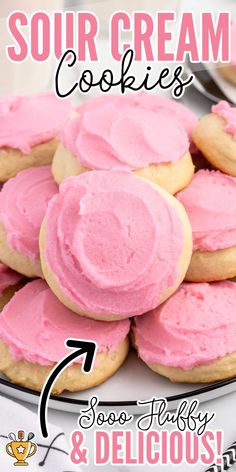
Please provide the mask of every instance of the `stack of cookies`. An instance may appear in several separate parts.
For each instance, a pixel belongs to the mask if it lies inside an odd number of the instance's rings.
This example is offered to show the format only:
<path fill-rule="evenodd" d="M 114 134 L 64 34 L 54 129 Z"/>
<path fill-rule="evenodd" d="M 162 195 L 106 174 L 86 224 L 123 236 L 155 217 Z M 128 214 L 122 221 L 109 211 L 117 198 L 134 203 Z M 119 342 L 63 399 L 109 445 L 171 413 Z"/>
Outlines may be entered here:
<path fill-rule="evenodd" d="M 142 93 L 128 96 L 104 96 L 90 101 L 72 112 L 69 102 L 60 100 L 50 94 L 31 97 L 16 97 L 0 99 L 0 181 L 5 182 L 0 194 L 0 258 L 3 267 L 2 298 L 5 305 L 0 318 L 0 369 L 12 382 L 40 391 L 53 366 L 67 354 L 66 338 L 88 339 L 97 342 L 97 354 L 93 370 L 89 375 L 82 372 L 80 358 L 64 371 L 54 386 L 54 393 L 86 389 L 105 381 L 122 365 L 129 351 L 129 334 L 139 356 L 150 368 L 174 381 L 187 382 L 207 382 L 236 376 L 236 324 L 234 312 L 236 305 L 236 285 L 230 279 L 236 276 L 236 234 L 235 211 L 236 179 L 234 175 L 236 138 L 236 111 L 224 102 L 213 108 L 213 113 L 199 122 L 194 114 L 180 104 L 162 97 Z M 200 151 L 209 163 L 194 175 L 193 158 L 199 162 Z"/>

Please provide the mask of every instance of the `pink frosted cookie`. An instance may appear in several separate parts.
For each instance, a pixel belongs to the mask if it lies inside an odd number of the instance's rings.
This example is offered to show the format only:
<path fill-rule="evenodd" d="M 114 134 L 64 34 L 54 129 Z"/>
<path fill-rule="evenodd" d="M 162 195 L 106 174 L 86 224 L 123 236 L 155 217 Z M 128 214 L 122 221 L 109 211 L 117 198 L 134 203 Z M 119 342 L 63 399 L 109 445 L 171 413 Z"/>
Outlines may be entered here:
<path fill-rule="evenodd" d="M 224 174 L 219 171 L 201 170 L 195 174 L 189 187 L 178 193 L 177 198 L 184 206 L 192 226 L 193 236 L 193 253 L 190 265 L 186 276 L 186 280 L 197 282 L 207 282 L 227 279 L 236 276 L 236 178 Z"/>
<path fill-rule="evenodd" d="M 59 193 L 50 201 L 41 230 L 40 241 L 40 250 L 43 273 L 50 287 L 63 303 L 77 313 L 88 317 L 110 321 L 141 314 L 155 307 L 172 294 L 177 288 L 183 279 L 190 261 L 192 250 L 191 228 L 182 205 L 171 195 L 160 187 L 138 177 L 129 171 L 121 170 L 95 171 L 69 178 L 61 185 Z"/>
<path fill-rule="evenodd" d="M 1 310 L 14 294 L 16 290 L 18 290 L 22 285 L 24 281 L 24 278 L 19 274 L 0 262 L 0 310 Z"/>
<path fill-rule="evenodd" d="M 69 122 L 60 135 L 61 142 L 54 157 L 52 170 L 55 180 L 60 184 L 67 176 L 76 175 L 89 170 L 108 170 L 116 168 L 131 170 L 140 176 L 160 185 L 173 194 L 188 185 L 191 180 L 194 170 L 193 164 L 189 151 L 189 140 L 184 126 L 187 120 L 183 123 L 182 116 L 183 112 L 175 103 L 160 97 L 152 97 L 147 94 L 140 94 L 136 99 L 131 96 L 108 96 L 93 100 L 88 105 L 79 107 L 80 115 Z M 192 129 L 192 118 L 189 125 L 188 130 Z M 156 101 L 156 107 L 150 105 Z M 181 110 L 181 120 L 179 117 L 179 110 Z M 178 113 L 172 111 L 177 109 Z"/>
<path fill-rule="evenodd" d="M 231 62 L 228 64 L 221 64 L 219 68 L 218 66 L 218 71 L 226 80 L 234 85 L 236 85 L 236 23 L 234 20 L 231 25 Z"/>
<path fill-rule="evenodd" d="M 195 147 L 192 141 L 192 133 L 198 122 L 198 117 L 188 108 L 183 105 L 177 100 L 171 100 L 166 97 L 145 92 L 123 95 L 122 97 L 119 95 L 101 95 L 81 105 L 77 108 L 78 113 L 82 114 L 89 111 L 99 110 L 104 104 L 112 104 L 117 108 L 123 107 L 124 105 L 129 105 L 146 110 L 152 111 L 159 114 L 164 114 L 172 118 L 174 117 L 186 130 L 190 143 L 190 149 L 193 153 L 195 151 Z"/>
<path fill-rule="evenodd" d="M 236 107 L 233 107 L 225 101 L 221 101 L 216 105 L 212 106 L 212 113 L 205 116 L 199 122 L 193 133 L 193 139 L 196 145 L 201 151 L 208 161 L 216 168 L 230 175 L 236 176 Z"/>
<path fill-rule="evenodd" d="M 33 168 L 22 171 L 18 175 L 7 182 L 0 193 L 0 260 L 16 271 L 29 277 L 42 276 L 39 254 L 39 246 L 38 242 L 41 223 L 47 208 L 48 201 L 57 193 L 58 188 L 53 179 L 51 174 L 51 170 L 49 166 Z"/>
<path fill-rule="evenodd" d="M 227 281 L 209 284 L 205 283 L 198 284 L 192 283 L 183 283 L 175 294 L 159 307 L 143 316 L 135 318 L 133 330 L 133 340 L 141 358 L 151 369 L 175 382 L 205 383 L 225 379 L 236 376 L 236 283 Z"/>
<path fill-rule="evenodd" d="M 70 352 L 65 345 L 66 338 L 91 340 L 97 343 L 97 353 L 93 370 L 90 374 L 84 374 L 81 369 L 83 357 L 79 358 L 61 374 L 53 389 L 53 393 L 59 394 L 64 390 L 77 391 L 86 389 L 103 382 L 119 368 L 126 358 L 129 347 L 128 335 L 130 324 L 129 320 L 108 323 L 85 319 L 76 315 L 63 305 L 58 300 L 43 280 L 35 280 L 26 285 L 23 289 L 19 290 L 2 312 L 0 319 L 0 371 L 15 383 L 40 392 L 45 382 L 55 364 L 62 360 Z"/>
<path fill-rule="evenodd" d="M 71 111 L 71 106 L 69 100 L 59 100 L 52 92 L 38 95 L 3 97 L 0 98 L 0 181 L 4 182 L 13 177 L 21 170 L 31 167 L 45 166 L 51 164 L 53 156 L 56 150 L 58 143 L 57 136 L 62 127 L 69 118 Z"/>

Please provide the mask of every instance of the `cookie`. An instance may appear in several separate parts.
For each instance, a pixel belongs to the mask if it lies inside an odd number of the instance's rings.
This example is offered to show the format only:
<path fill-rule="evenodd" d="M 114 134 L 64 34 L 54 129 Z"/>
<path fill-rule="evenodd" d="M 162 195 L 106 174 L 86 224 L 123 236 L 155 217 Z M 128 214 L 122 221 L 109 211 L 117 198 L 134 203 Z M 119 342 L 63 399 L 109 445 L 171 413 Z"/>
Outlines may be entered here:
<path fill-rule="evenodd" d="M 111 103 L 118 108 L 124 105 L 131 105 L 145 110 L 149 110 L 159 114 L 165 114 L 166 116 L 173 117 L 183 126 L 188 136 L 190 143 L 190 152 L 195 154 L 196 148 L 192 139 L 192 134 L 198 122 L 198 117 L 194 112 L 185 106 L 178 100 L 170 99 L 164 96 L 154 94 L 146 92 L 139 92 L 139 93 L 123 95 L 121 100 L 120 95 L 109 94 L 103 94 L 91 100 L 89 100 L 78 106 L 77 111 L 80 114 L 88 111 L 92 111 L 100 108 L 103 104 L 107 104 Z"/>
<path fill-rule="evenodd" d="M 19 173 L 5 184 L 0 194 L 0 260 L 13 269 L 22 274 L 28 277 L 33 277 L 42 276 L 41 264 L 39 254 L 39 233 L 41 224 L 49 201 L 57 192 L 58 188 L 53 179 L 51 173 L 51 168 L 48 166 L 35 168 L 27 169 Z"/>
<path fill-rule="evenodd" d="M 203 117 L 199 122 L 193 133 L 193 139 L 196 145 L 201 151 L 207 160 L 216 168 L 232 176 L 236 176 L 236 107 L 231 107 L 226 101 L 222 101 L 212 107 L 212 113 Z"/>
<path fill-rule="evenodd" d="M 139 96 L 139 103 L 129 97 L 113 96 L 95 101 L 94 108 L 92 101 L 89 108 L 79 108 L 80 115 L 72 119 L 64 128 L 60 135 L 60 143 L 53 159 L 52 172 L 57 183 L 61 183 L 68 176 L 77 175 L 90 170 L 110 170 L 116 168 L 131 170 L 138 175 L 161 186 L 173 194 L 188 185 L 194 172 L 194 168 L 189 150 L 189 140 L 184 126 L 168 108 L 166 112 L 161 100 L 159 107 L 152 109 L 146 105 L 146 94 Z M 160 97 L 156 97 L 157 103 Z"/>
<path fill-rule="evenodd" d="M 126 358 L 129 348 L 128 336 L 130 324 L 129 320 L 123 320 L 118 322 L 108 323 L 91 320 L 77 316 L 59 302 L 44 281 L 39 279 L 29 283 L 22 289 L 17 292 L 2 312 L 0 319 L 0 371 L 8 377 L 14 383 L 37 391 L 41 391 L 46 380 L 55 365 L 71 352 L 65 345 L 66 338 L 84 339 L 97 342 L 97 352 L 93 369 L 89 374 L 84 374 L 81 368 L 83 357 L 77 358 L 73 364 L 66 368 L 56 382 L 53 388 L 53 393 L 58 394 L 66 390 L 74 392 L 90 388 L 103 382 L 118 370 Z"/>
<path fill-rule="evenodd" d="M 192 253 L 192 243 L 191 228 L 183 206 L 171 195 L 160 187 L 136 176 L 132 172 L 123 170 L 93 171 L 69 178 L 60 186 L 60 191 L 49 203 L 40 234 L 40 251 L 43 274 L 52 290 L 65 305 L 78 314 L 89 317 L 108 321 L 126 318 L 141 314 L 155 307 L 166 299 L 178 288 L 186 273 Z"/>
<path fill-rule="evenodd" d="M 45 94 L 24 96 L 0 97 L 0 182 L 4 182 L 15 176 L 18 172 L 27 168 L 32 167 L 50 165 L 58 144 L 57 136 L 62 127 L 69 118 L 71 111 L 71 106 L 68 100 L 60 100 L 50 92 Z"/>
<path fill-rule="evenodd" d="M 189 187 L 177 194 L 177 198 L 184 206 L 192 226 L 193 238 L 193 255 L 185 279 L 194 282 L 208 282 L 233 278 L 236 274 L 236 178 L 222 173 L 218 171 L 200 170 L 195 174 Z"/>
<path fill-rule="evenodd" d="M 174 382 L 197 383 L 208 383 L 230 378 L 236 376 L 236 284 L 228 281 L 223 281 L 210 284 L 206 283 L 183 283 L 175 294 L 159 307 L 143 316 L 135 318 L 132 337 L 140 357 L 151 369 Z"/>
<path fill-rule="evenodd" d="M 19 274 L 11 269 L 0 262 L 0 312 L 3 308 L 8 302 L 12 297 L 17 290 L 23 286 L 24 282 L 24 278 Z"/>

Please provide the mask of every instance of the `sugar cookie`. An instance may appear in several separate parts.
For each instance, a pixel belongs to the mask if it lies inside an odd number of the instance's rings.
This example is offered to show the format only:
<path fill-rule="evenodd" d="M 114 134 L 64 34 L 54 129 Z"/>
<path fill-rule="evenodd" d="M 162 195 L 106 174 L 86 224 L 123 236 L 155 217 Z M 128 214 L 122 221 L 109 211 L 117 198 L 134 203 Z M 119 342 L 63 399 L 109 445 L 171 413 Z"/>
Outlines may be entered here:
<path fill-rule="evenodd" d="M 81 367 L 83 357 L 79 358 L 61 374 L 53 388 L 53 393 L 58 394 L 65 390 L 78 391 L 90 388 L 103 382 L 117 371 L 126 358 L 129 347 L 128 337 L 130 322 L 126 320 L 108 323 L 91 320 L 76 315 L 60 303 L 44 281 L 38 279 L 27 284 L 23 289 L 19 290 L 4 309 L 0 317 L 0 371 L 6 375 L 12 382 L 40 392 L 53 367 L 70 352 L 65 345 L 66 338 L 86 339 L 97 343 L 97 353 L 93 369 L 90 374 L 83 373 Z"/>
<path fill-rule="evenodd" d="M 190 265 L 186 275 L 186 280 L 196 282 L 207 282 L 228 279 L 236 276 L 236 178 L 224 174 L 219 171 L 200 170 L 195 174 L 191 183 L 188 188 L 178 193 L 177 198 L 183 204 L 185 208 L 192 226 L 193 236 L 193 253 Z"/>
<path fill-rule="evenodd" d="M 34 167 L 43 166 L 51 164 L 53 156 L 58 145 L 57 135 L 69 117 L 71 112 L 71 106 L 69 100 L 59 100 L 52 92 L 38 95 L 3 97 L 0 98 L 0 182 L 4 182 L 13 177 L 20 171 L 30 167 Z"/>
<path fill-rule="evenodd" d="M 140 96 L 139 101 L 135 102 L 131 97 L 112 96 L 95 101 L 94 108 L 92 100 L 89 107 L 81 108 L 80 115 L 71 120 L 60 134 L 60 144 L 54 156 L 52 170 L 56 182 L 60 183 L 68 176 L 77 175 L 90 170 L 110 170 L 116 168 L 131 170 L 141 177 L 158 184 L 173 194 L 188 185 L 194 172 L 194 168 L 189 150 L 189 143 L 186 131 L 182 123 L 176 118 L 176 114 L 167 108 L 160 102 L 159 108 L 153 109 L 146 104 L 147 98 L 145 94 Z M 159 103 L 160 97 L 152 98 Z"/>
<path fill-rule="evenodd" d="M 200 284 L 190 283 L 183 283 L 175 294 L 159 307 L 145 315 L 135 318 L 133 330 L 133 341 L 141 358 L 151 369 L 175 382 L 200 383 L 207 383 L 230 378 L 236 376 L 236 283 L 227 281 L 209 284 L 205 283 Z"/>
<path fill-rule="evenodd" d="M 93 171 L 69 178 L 60 186 L 60 192 L 50 201 L 41 230 L 40 239 L 40 250 L 42 267 L 45 278 L 54 292 L 63 303 L 75 312 L 88 317 L 109 321 L 141 314 L 155 307 L 171 295 L 183 280 L 189 264 L 192 252 L 192 243 L 191 228 L 183 207 L 174 197 L 160 187 L 136 176 L 132 172 L 121 170 Z"/>
<path fill-rule="evenodd" d="M 216 168 L 230 175 L 236 176 L 236 107 L 232 107 L 226 102 L 222 101 L 212 107 L 212 113 L 207 115 L 202 118 L 193 133 L 193 138 L 196 145 L 201 151 L 208 161 Z"/>
<path fill-rule="evenodd" d="M 42 276 L 41 265 L 39 255 L 39 233 L 42 220 L 46 211 L 48 202 L 57 192 L 58 188 L 53 179 L 51 173 L 51 168 L 48 166 L 35 168 L 27 169 L 19 173 L 5 184 L 0 194 L 0 260 L 16 271 L 30 277 Z"/>

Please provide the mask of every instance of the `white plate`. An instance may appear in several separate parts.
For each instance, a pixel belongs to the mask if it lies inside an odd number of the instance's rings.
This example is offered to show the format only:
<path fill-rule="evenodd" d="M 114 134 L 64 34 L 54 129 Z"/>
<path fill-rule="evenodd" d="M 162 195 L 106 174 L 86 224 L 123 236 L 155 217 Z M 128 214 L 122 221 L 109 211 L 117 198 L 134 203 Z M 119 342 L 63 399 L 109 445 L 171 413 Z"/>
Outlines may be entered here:
<path fill-rule="evenodd" d="M 176 408 L 181 399 L 186 398 L 198 398 L 200 402 L 211 400 L 215 398 L 232 392 L 236 390 L 236 377 L 230 380 L 212 384 L 200 385 L 174 384 L 150 370 L 142 361 L 138 360 L 135 352 L 131 351 L 125 363 L 122 367 L 116 374 L 103 384 L 90 390 L 72 394 L 65 392 L 61 395 L 57 397 L 53 395 L 49 405 L 52 408 L 69 412 L 79 413 L 81 406 L 87 405 L 88 399 L 94 394 L 98 395 L 100 400 L 100 405 L 104 411 L 125 409 L 130 414 L 145 413 L 145 407 L 141 408 L 136 405 L 137 400 L 146 400 L 154 397 L 163 397 L 167 398 L 170 410 Z M 12 384 L 2 376 L 0 378 L 0 392 L 19 400 L 26 401 L 34 404 L 38 403 L 39 394 L 30 390 Z"/>

